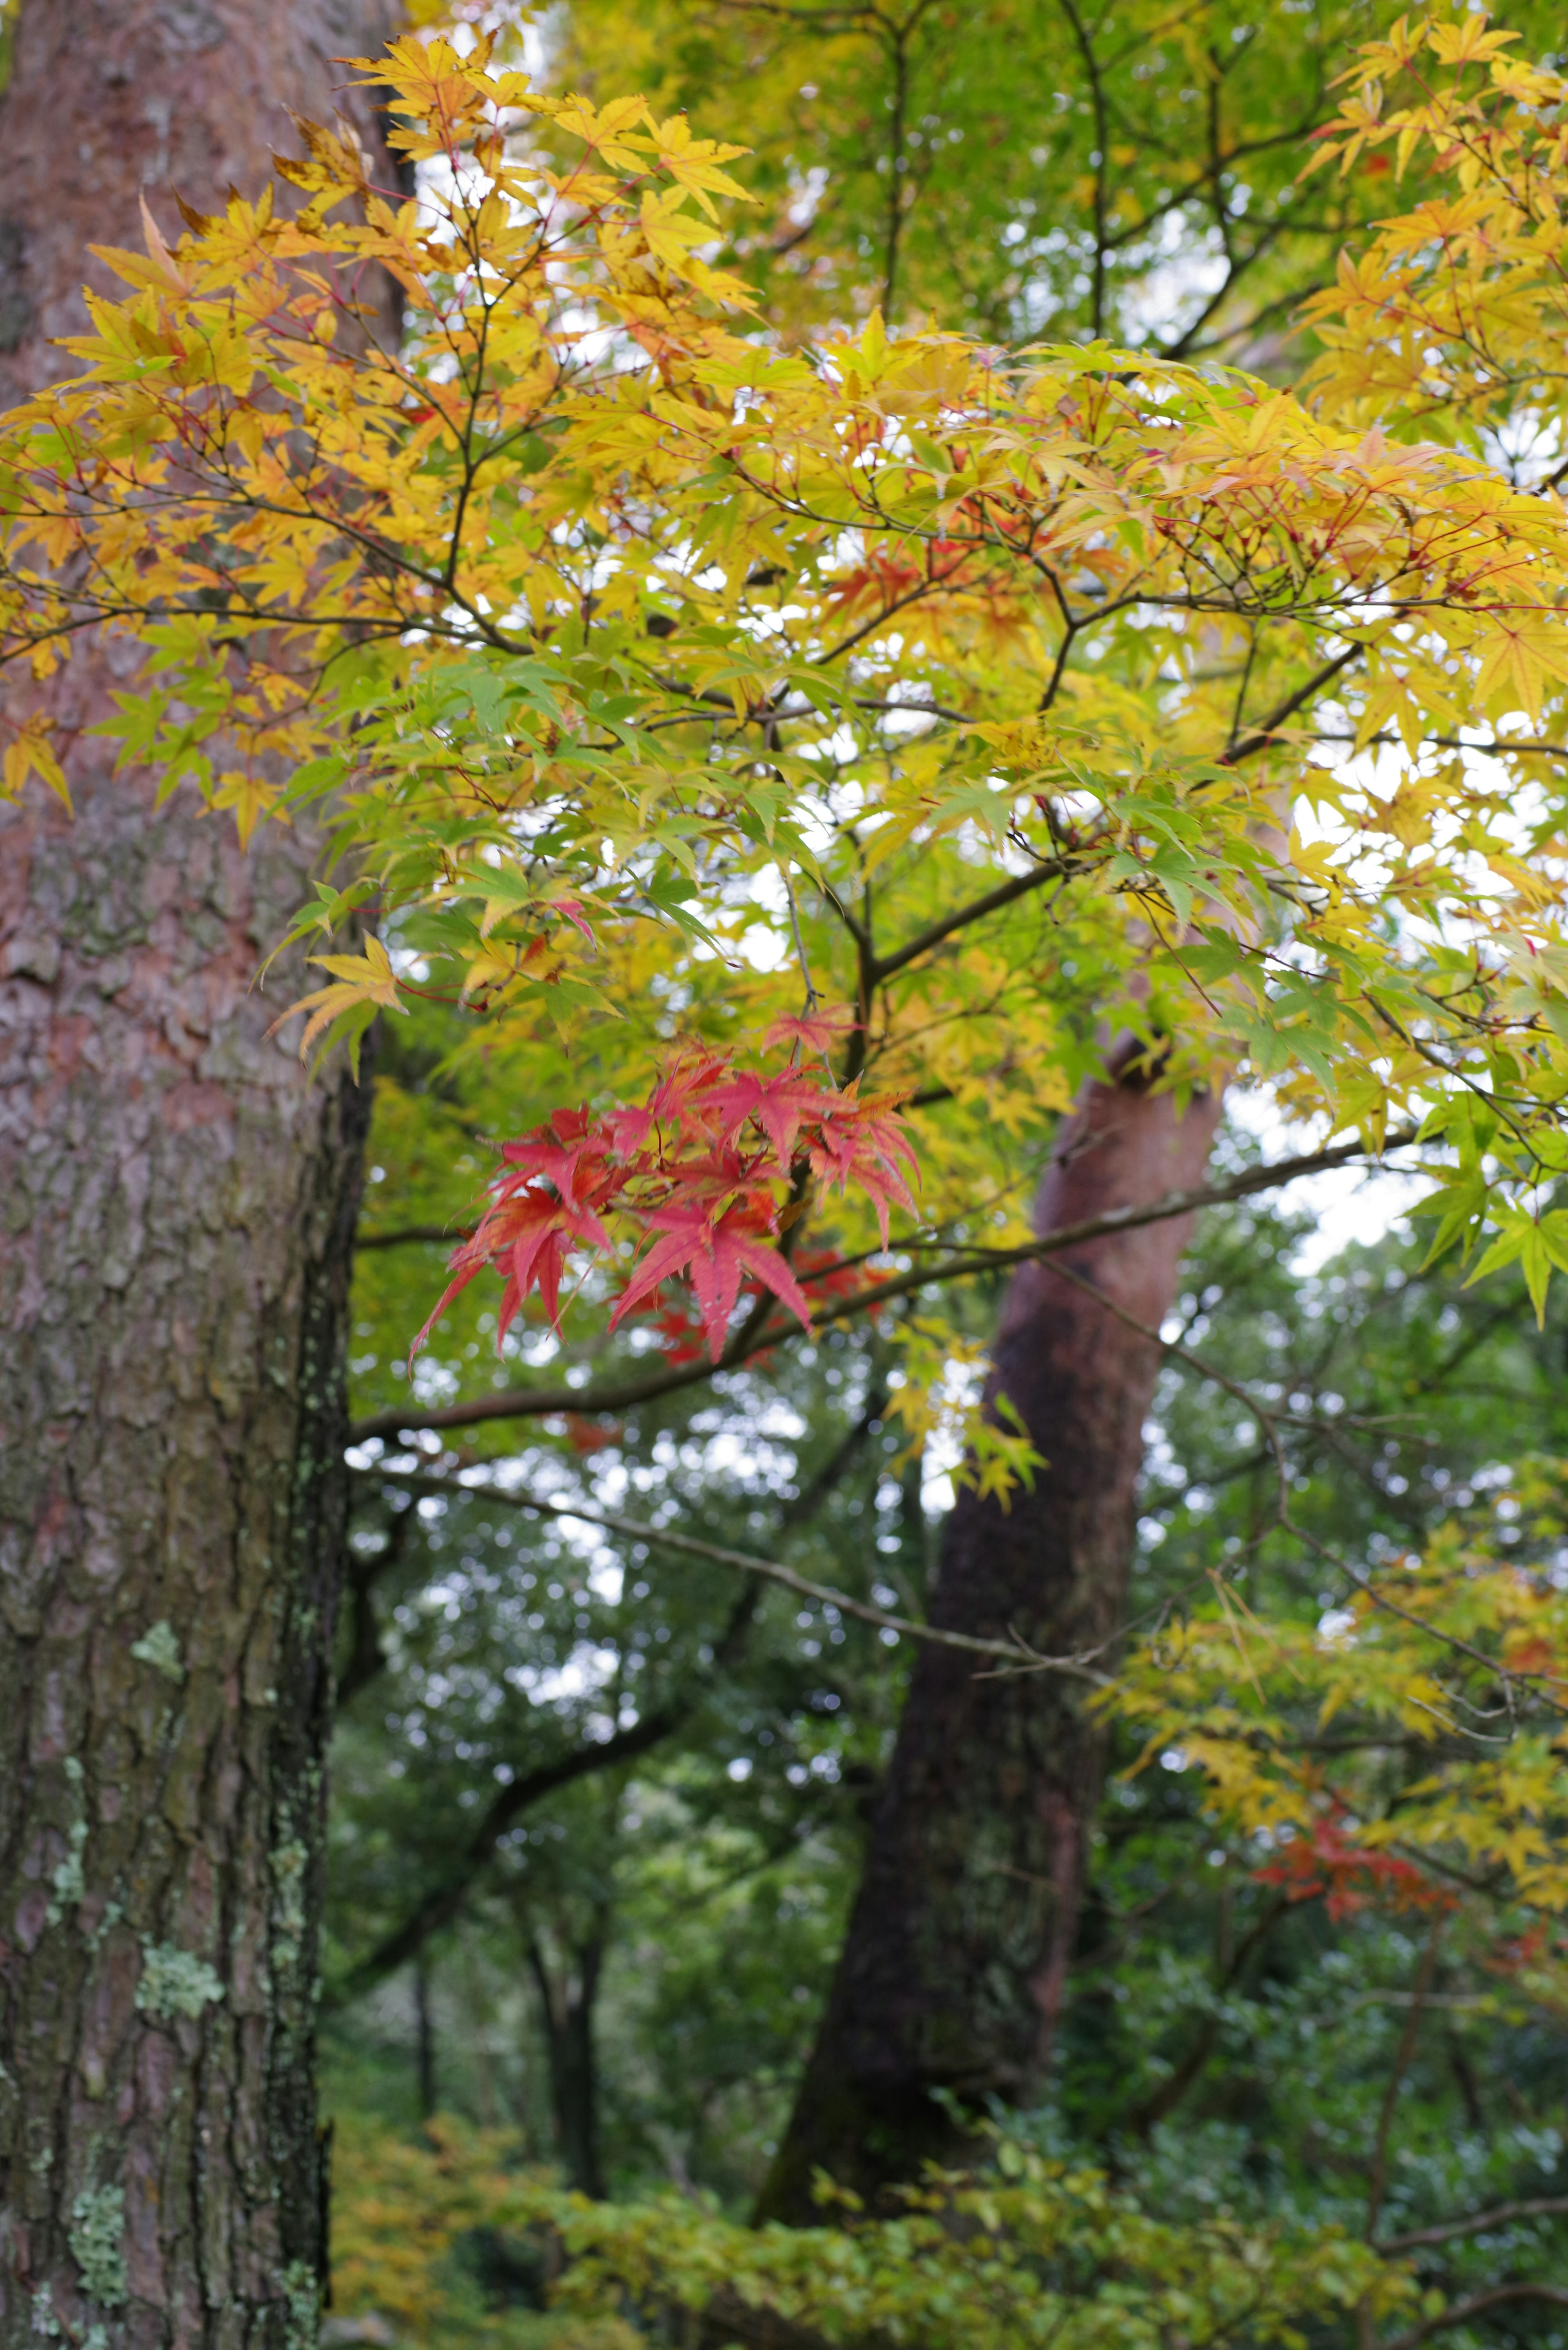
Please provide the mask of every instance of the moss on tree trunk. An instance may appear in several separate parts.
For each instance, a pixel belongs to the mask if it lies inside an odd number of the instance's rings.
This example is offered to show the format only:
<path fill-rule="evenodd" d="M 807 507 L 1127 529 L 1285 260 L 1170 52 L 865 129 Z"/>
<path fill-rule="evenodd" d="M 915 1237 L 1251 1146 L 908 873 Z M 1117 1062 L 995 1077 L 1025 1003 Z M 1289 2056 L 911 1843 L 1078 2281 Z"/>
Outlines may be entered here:
<path fill-rule="evenodd" d="M 323 2237 L 313 2062 L 330 1649 L 343 1527 L 344 1348 L 348 1276 L 367 1096 L 340 1077 L 309 1085 L 286 1043 L 265 1035 L 299 968 L 254 993 L 254 971 L 308 883 L 311 841 L 273 825 L 243 858 L 227 816 L 204 816 L 185 790 L 157 809 L 154 776 L 112 776 L 110 748 L 87 732 L 134 682 L 134 650 L 89 640 L 44 686 L 1 684 L 13 715 L 44 699 L 66 751 L 76 816 L 39 793 L 0 816 L 0 2345 L 296 2345 L 313 2340 Z M 373 0 L 24 0 L 0 119 L 0 398 L 14 399 L 71 364 L 47 338 L 83 330 L 88 242 L 139 245 L 140 192 L 173 234 L 172 185 L 197 207 L 218 205 L 229 181 L 254 191 L 292 134 L 286 109 L 325 114 L 342 53 L 375 47 L 392 12 Z"/>

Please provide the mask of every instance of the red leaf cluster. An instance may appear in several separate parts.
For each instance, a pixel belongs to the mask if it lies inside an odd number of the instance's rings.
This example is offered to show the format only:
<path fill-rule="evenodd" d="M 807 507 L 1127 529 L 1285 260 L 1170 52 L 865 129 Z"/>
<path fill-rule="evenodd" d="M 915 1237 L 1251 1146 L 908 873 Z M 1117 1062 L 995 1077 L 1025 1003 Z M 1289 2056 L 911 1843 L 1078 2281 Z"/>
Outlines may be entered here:
<path fill-rule="evenodd" d="M 1413 1863 L 1382 1850 L 1357 1846 L 1346 1832 L 1344 1808 L 1338 1806 L 1315 1823 L 1309 1835 L 1297 1837 L 1284 1848 L 1280 1860 L 1253 1872 L 1255 1881 L 1282 1887 L 1293 1903 L 1324 1895 L 1329 1918 L 1339 1921 L 1379 1896 L 1392 1898 L 1397 1907 L 1426 1910 L 1452 1907 L 1453 1895 L 1435 1883 Z"/>
<path fill-rule="evenodd" d="M 768 1073 L 736 1067 L 731 1057 L 702 1047 L 675 1054 L 641 1107 L 557 1111 L 546 1123 L 504 1146 L 479 1225 L 450 1261 L 451 1282 L 414 1343 L 416 1352 L 450 1302 L 487 1265 L 504 1277 L 497 1343 L 536 1287 L 552 1323 L 559 1329 L 560 1285 L 571 1253 L 616 1253 L 608 1217 L 629 1221 L 640 1249 L 609 1319 L 612 1329 L 634 1310 L 654 1305 L 665 1282 L 682 1276 L 692 1292 L 711 1357 L 717 1361 L 743 1283 L 770 1293 L 810 1327 L 809 1305 L 778 1243 L 785 1195 L 806 1180 L 865 1193 L 876 1208 L 884 1243 L 891 1204 L 913 1207 L 905 1170 L 915 1170 L 915 1155 L 893 1101 L 859 1095 L 795 1064 Z M 769 1045 L 801 1041 L 802 1022 L 788 1022 L 769 1033 Z"/>

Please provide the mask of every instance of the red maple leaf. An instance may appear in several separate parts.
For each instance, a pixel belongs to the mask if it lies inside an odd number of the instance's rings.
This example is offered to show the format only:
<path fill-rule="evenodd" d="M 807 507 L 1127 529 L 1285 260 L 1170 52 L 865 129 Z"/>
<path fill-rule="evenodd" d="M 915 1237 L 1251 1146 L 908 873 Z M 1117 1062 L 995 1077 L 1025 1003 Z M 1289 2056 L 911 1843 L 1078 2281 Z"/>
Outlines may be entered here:
<path fill-rule="evenodd" d="M 835 1046 L 842 1044 L 857 1024 L 852 1017 L 840 1010 L 777 1018 L 767 1029 L 764 1043 L 771 1047 L 784 1044 L 801 1046 L 826 1057 Z"/>
<path fill-rule="evenodd" d="M 794 1313 L 805 1327 L 811 1328 L 810 1307 L 784 1259 L 770 1243 L 766 1226 L 750 1206 L 737 1203 L 714 1220 L 698 1204 L 680 1203 L 649 1214 L 649 1226 L 663 1233 L 641 1260 L 609 1320 L 612 1330 L 642 1298 L 651 1295 L 665 1279 L 687 1271 L 707 1336 L 711 1359 L 718 1362 L 743 1276 L 749 1274 Z"/>
<path fill-rule="evenodd" d="M 700 1045 L 676 1052 L 640 1107 L 566 1110 L 505 1146 L 477 1228 L 450 1259 L 448 1286 L 414 1342 L 415 1354 L 450 1303 L 486 1264 L 504 1276 L 497 1344 L 535 1289 L 558 1331 L 560 1287 L 571 1250 L 613 1251 L 604 1217 L 616 1211 L 655 1236 L 611 1315 L 612 1329 L 670 1277 L 687 1274 L 715 1360 L 744 1280 L 777 1297 L 809 1329 L 811 1310 L 775 1242 L 780 1191 L 805 1169 L 844 1191 L 852 1182 L 873 1201 L 885 1245 L 891 1203 L 914 1208 L 904 1169 L 916 1167 L 914 1152 L 891 1097 L 860 1100 L 853 1085 L 840 1093 L 794 1065 L 769 1074 L 736 1069 L 729 1057 Z M 805 1021 L 782 1026 L 832 1033 L 834 1023 Z"/>
<path fill-rule="evenodd" d="M 916 1168 L 916 1155 L 890 1099 L 858 1100 L 852 1087 L 835 1097 L 810 1149 L 813 1170 L 821 1180 L 845 1191 L 852 1180 L 871 1198 L 877 1211 L 882 1244 L 888 1243 L 889 1204 L 895 1201 L 912 1212 L 915 1205 L 900 1163 Z"/>
<path fill-rule="evenodd" d="M 785 1070 L 765 1077 L 751 1072 L 737 1072 L 703 1090 L 702 1107 L 716 1119 L 720 1142 L 731 1145 L 749 1121 L 754 1121 L 774 1145 L 782 1172 L 786 1172 L 794 1155 L 796 1139 L 805 1122 L 820 1118 L 837 1097 L 825 1092 L 820 1079 L 810 1078 L 794 1070 Z"/>
<path fill-rule="evenodd" d="M 1345 1807 L 1336 1804 L 1331 1813 L 1314 1823 L 1309 1835 L 1292 1840 L 1279 1861 L 1253 1872 L 1255 1880 L 1283 1888 L 1292 1903 L 1324 1895 L 1328 1917 L 1336 1922 L 1364 1907 L 1379 1892 L 1392 1898 L 1397 1907 L 1422 1909 L 1452 1907 L 1453 1896 L 1409 1861 L 1381 1850 L 1358 1846 L 1345 1831 Z"/>

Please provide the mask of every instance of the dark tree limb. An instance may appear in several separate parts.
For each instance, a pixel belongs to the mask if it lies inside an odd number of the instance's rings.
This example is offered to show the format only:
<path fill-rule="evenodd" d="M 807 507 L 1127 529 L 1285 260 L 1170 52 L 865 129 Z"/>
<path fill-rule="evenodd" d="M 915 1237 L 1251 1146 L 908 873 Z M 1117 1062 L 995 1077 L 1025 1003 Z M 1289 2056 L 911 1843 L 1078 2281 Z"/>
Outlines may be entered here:
<path fill-rule="evenodd" d="M 474 1883 L 515 1821 L 533 1805 L 580 1779 L 640 1758 L 691 1718 L 732 1648 L 740 1645 L 754 1607 L 749 1592 L 732 1613 L 729 1627 L 715 1653 L 714 1667 L 639 1718 L 637 1723 L 602 1741 L 583 1743 L 501 1788 L 441 1881 L 430 1889 L 403 1924 L 384 1938 L 351 1972 L 340 1996 L 344 2002 L 358 1996 L 414 1958 L 427 1940 L 458 1916 Z"/>
<path fill-rule="evenodd" d="M 1174 2111 L 1201 2074 L 1219 2039 L 1218 2019 L 1206 2016 L 1187 2053 L 1168 2078 L 1128 2113 L 1127 2125 L 1141 2137 L 1147 2137 L 1156 2125 Z M 1252 1956 L 1262 1945 L 1289 1905 L 1288 1896 L 1281 1896 L 1272 1902 L 1241 1941 L 1230 1961 L 1219 1972 L 1215 1986 L 1216 1994 L 1221 1996 L 1234 1987 Z"/>
<path fill-rule="evenodd" d="M 1420 1963 L 1410 2010 L 1381 2106 L 1369 2173 L 1368 2198 L 1365 2233 L 1369 2242 L 1374 2238 L 1386 2190 L 1388 2141 L 1399 2089 L 1413 2057 L 1435 1971 L 1446 1913 L 1439 1909 L 1433 1921 Z"/>
<path fill-rule="evenodd" d="M 1521 2282 L 1501 2285 L 1450 2305 L 1448 2309 L 1407 2330 L 1390 2343 L 1382 2346 L 1382 2350 L 1415 2350 L 1433 2334 L 1462 2325 L 1492 2308 L 1521 2302 L 1535 2302 L 1568 2309 L 1568 2288 Z"/>
<path fill-rule="evenodd" d="M 1376 2249 L 1392 2256 L 1500 2228 L 1522 2220 L 1568 2216 L 1568 2197 L 1521 2200 L 1380 2241 Z"/>
<path fill-rule="evenodd" d="M 552 1794 L 585 1777 L 641 1758 L 689 1721 L 716 1680 L 741 1660 L 761 1593 L 754 1580 L 733 1606 L 708 1667 L 633 1725 L 606 1740 L 578 1746 L 501 1789 L 440 1883 L 354 1970 L 340 1997 L 351 2000 L 416 1955 L 429 1939 L 455 1918 L 508 1830 L 525 1811 Z M 834 1453 L 781 1513 L 786 1527 L 805 1523 L 841 1479 L 881 1411 L 880 1391 L 875 1391 L 866 1409 Z M 403 1480 L 379 1472 L 410 1490 L 428 1490 L 496 1502 L 514 1497 L 442 1479 Z M 659 1540 L 656 1530 L 638 1528 L 638 1539 Z M 720 1559 L 726 1555 L 710 1545 L 696 1546 Z M 555 1515 L 592 1515 L 557 1507 Z"/>
<path fill-rule="evenodd" d="M 1012 1249 L 961 1251 L 944 1263 L 915 1267 L 817 1309 L 814 1327 L 850 1320 L 871 1309 L 929 1286 L 1017 1267 L 1092 1242 L 1185 1216 L 1211 1206 L 1227 1204 L 1369 1156 L 1359 1139 L 1251 1169 L 1219 1182 L 1169 1191 L 1156 1200 L 1085 1217 Z M 504 1419 L 618 1413 L 711 1378 L 717 1370 L 736 1368 L 745 1358 L 801 1335 L 797 1326 L 769 1320 L 749 1338 L 744 1355 L 731 1346 L 718 1366 L 706 1362 L 658 1366 L 647 1371 L 575 1390 L 556 1383 L 545 1388 L 511 1389 L 439 1408 L 396 1407 L 367 1417 L 352 1427 L 348 1440 L 356 1445 L 411 1431 L 453 1430 Z M 1417 1128 L 1407 1128 L 1386 1138 L 1384 1152 L 1407 1148 L 1417 1140 Z"/>
<path fill-rule="evenodd" d="M 412 1501 L 393 1517 L 381 1548 L 367 1559 L 348 1554 L 347 1579 L 350 1620 L 350 1648 L 348 1658 L 338 1678 L 334 1702 L 340 1707 L 380 1674 L 387 1664 L 372 1596 L 374 1586 L 398 1564 L 403 1555 L 416 1513 Z"/>

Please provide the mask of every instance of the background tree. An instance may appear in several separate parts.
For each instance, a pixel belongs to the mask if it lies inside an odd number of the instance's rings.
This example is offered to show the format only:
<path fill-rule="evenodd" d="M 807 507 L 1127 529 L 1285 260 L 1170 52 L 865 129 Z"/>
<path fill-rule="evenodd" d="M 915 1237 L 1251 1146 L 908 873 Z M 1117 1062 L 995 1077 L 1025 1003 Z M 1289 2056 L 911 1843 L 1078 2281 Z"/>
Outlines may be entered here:
<path fill-rule="evenodd" d="M 5 683 L 6 743 L 30 717 L 53 720 L 54 764 L 0 815 L 5 1055 L 0 1175 L 8 1204 L 0 1259 L 5 1327 L 0 1909 L 0 2338 L 278 2343 L 309 2332 L 322 2250 L 313 2057 L 329 1659 L 343 1521 L 343 1324 L 366 1097 L 337 1076 L 314 1087 L 275 1043 L 254 977 L 319 853 L 317 834 L 282 830 L 253 858 L 187 790 L 166 798 L 155 766 L 119 775 L 92 729 L 136 679 L 138 652 L 87 632 L 49 681 Z M 10 81 L 0 102 L 0 389 L 12 402 L 69 370 L 57 339 L 88 326 L 80 285 L 114 282 L 88 246 L 141 241 L 144 200 L 164 219 L 259 179 L 291 136 L 287 110 L 327 111 L 345 45 L 374 47 L 394 20 L 383 0 L 223 0 L 178 8 L 135 0 L 28 0 L 5 13 Z M 373 110 L 354 99 L 359 131 L 379 158 Z"/>
<path fill-rule="evenodd" d="M 1117 1786 L 1106 1810 L 1055 2114 L 1044 2126 L 1109 2151 L 1164 2211 L 1314 2207 L 1413 2243 L 1427 2279 L 1486 2309 L 1471 2324 L 1514 2324 L 1531 2276 L 1551 2278 L 1563 2184 L 1552 2111 L 1554 2030 L 1550 1977 L 1511 1978 L 1507 2023 L 1499 2019 L 1481 1939 L 1421 1990 L 1422 1947 L 1397 1920 L 1289 1905 L 1252 1878 L 1258 1849 L 1220 1847 L 1184 1782 L 1191 1766 L 1174 1747 L 1152 1793 L 1146 1776 Z M 1556 1444 L 1547 1422 L 1522 1424 L 1538 1380 L 1546 1403 L 1556 1337 L 1531 1342 L 1523 1286 L 1479 1301 L 1415 1276 L 1415 1256 L 1394 1249 L 1293 1284 L 1278 1261 L 1289 1230 L 1245 1212 L 1195 1268 L 1180 1335 L 1213 1354 L 1211 1325 L 1233 1331 L 1217 1359 L 1288 1404 L 1295 1512 L 1339 1553 L 1412 1542 L 1455 1500 L 1470 1507 L 1472 1474 L 1513 1509 L 1502 1464 L 1522 1443 Z M 1210 1427 L 1212 1451 L 1202 1468 L 1168 1426 L 1158 1453 L 1136 1608 L 1159 1605 L 1216 1555 L 1253 1555 L 1272 1508 L 1273 1467 L 1251 1421 L 1235 1422 L 1234 1401 L 1171 1368 L 1163 1404 Z M 1281 1543 L 1272 1564 L 1248 1569 L 1254 1601 L 1283 1572 L 1310 1616 L 1332 1605 L 1334 1581 Z M 1511 2110 L 1501 2125 L 1480 2085 L 1494 2076 L 1509 2082 Z M 1433 1416 L 1450 1381 L 1457 1399 L 1446 1438 Z"/>
<path fill-rule="evenodd" d="M 1308 173 L 1309 140 L 1334 110 L 1334 78 L 1391 17 L 1370 0 L 1294 0 L 1270 11 L 1219 0 L 1174 10 L 1149 0 L 1105 6 L 1004 0 L 979 11 L 919 0 L 885 6 L 825 0 L 668 0 L 633 8 L 618 0 L 576 0 L 552 25 L 551 68 L 562 86 L 605 96 L 638 87 L 665 110 L 686 108 L 696 130 L 746 144 L 732 168 L 759 205 L 732 223 L 724 255 L 763 290 L 770 317 L 796 333 L 880 306 L 905 323 L 970 331 L 1004 345 L 1104 337 L 1175 359 L 1222 357 L 1289 380 L 1296 304 L 1333 280 L 1340 249 L 1391 208 L 1381 153 L 1369 177 L 1337 182 Z M 1560 26 L 1534 0 L 1499 13 L 1530 57 L 1551 56 Z M 504 27 L 507 12 L 475 4 L 468 14 Z"/>
<path fill-rule="evenodd" d="M 1186 2226 L 1321 2221 L 1363 2233 L 1378 2145 L 1386 2180 L 1375 2231 L 1453 2305 L 1559 2275 L 1568 2180 L 1560 2122 L 1563 2036 L 1555 1960 L 1521 1953 L 1482 1896 L 1449 1922 L 1426 1998 L 1416 2006 L 1428 1921 L 1355 1886 L 1292 1902 L 1258 1877 L 1271 1853 L 1206 1814 L 1197 1770 L 1177 1747 L 1137 1763 L 1142 1739 L 1114 1731 L 1114 1776 L 1089 1843 L 1089 1888 L 1050 2084 L 1024 2127 L 1069 2167 L 1106 2162 L 1148 2210 Z M 637 1767 L 617 1869 L 617 1929 L 600 1999 L 601 2103 L 611 2192 L 629 2199 L 672 2178 L 711 2189 L 743 2215 L 782 2129 L 859 1866 L 857 1771 L 883 1747 L 888 1718 L 838 1664 L 824 1677 L 841 1706 L 802 1712 L 803 1739 L 772 1713 L 722 1715 L 711 1747 L 673 1741 Z M 1292 1270 L 1315 1219 L 1250 1203 L 1205 1219 L 1178 1301 L 1183 1344 L 1284 1411 L 1294 1513 L 1337 1555 L 1401 1557 L 1456 1512 L 1519 1531 L 1509 1472 L 1523 1452 L 1561 1453 L 1561 1305 L 1539 1334 L 1518 1276 L 1476 1291 L 1420 1269 L 1421 1246 L 1395 1236 Z M 1172 1359 L 1159 1378 L 1129 1611 L 1147 1623 L 1220 1558 L 1246 1561 L 1239 1588 L 1255 1612 L 1314 1624 L 1339 1597 L 1333 1573 L 1270 1526 L 1273 1477 L 1256 1427 L 1214 1383 Z M 450 2110 L 551 2141 L 543 2050 L 535 2041 L 508 1914 L 479 1887 L 463 1929 L 434 1948 Z M 400 2310 L 397 2273 L 365 2232 L 397 2132 L 414 2119 L 411 2005 L 392 1985 L 333 2016 L 329 2080 L 343 2123 L 339 2284 L 353 2306 Z M 450 1717 L 420 1668 L 356 1703 L 343 1771 L 341 1929 L 359 1932 L 369 1883 L 353 1856 L 379 1822 L 387 1860 L 400 1847 L 403 1774 L 425 1769 L 436 1736 L 472 1743 L 467 1763 L 445 1744 L 452 1799 L 486 1780 L 502 1749 L 464 1708 Z M 571 1634 L 559 1534 L 494 1513 L 442 1544 L 392 1621 L 472 1656 L 483 1645 L 483 1599 L 452 1566 L 454 1552 L 532 1586 Z M 758 1540 L 768 1486 L 744 1471 L 730 1505 L 711 1455 L 747 1418 L 744 1394 L 674 1471 L 681 1523 L 732 1543 Z M 510 2293 L 487 2237 L 462 2232 L 447 2256 L 445 2320 L 471 2290 L 499 2306 Z M 862 1526 L 847 1480 L 802 1563 L 845 1586 Z M 530 1813 L 529 1868 L 587 1835 L 562 1797 Z M 1518 2293 L 1474 2323 L 1483 2342 L 1513 2340 L 1530 2311 Z M 763 1798 L 809 1804 L 810 1831 L 775 1844 Z M 771 1653 L 824 1634 L 776 1617 L 764 1629 Z M 891 1544 L 899 1517 L 885 1476 L 878 1539 Z M 574 1459 L 566 1442 L 530 1464 L 535 1482 Z M 1370 1725 L 1341 1716 L 1324 1735 L 1350 1748 Z M 645 1509 L 657 1515 L 665 1481 L 650 1461 Z M 806 1783 L 794 1791 L 775 1760 L 781 1746 Z M 367 2143 L 367 2114 L 389 2135 Z"/>

